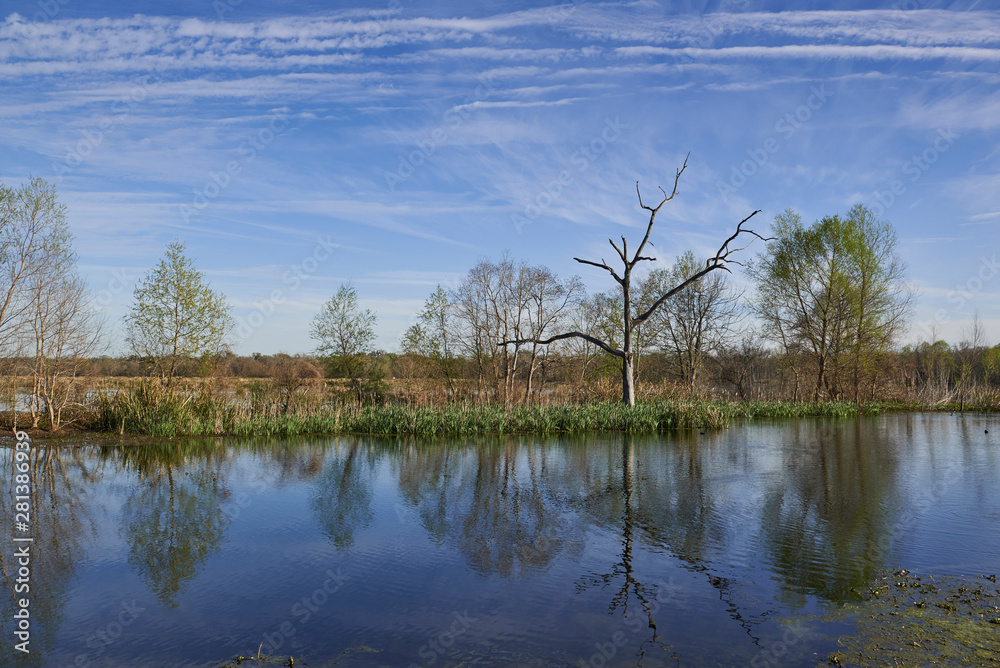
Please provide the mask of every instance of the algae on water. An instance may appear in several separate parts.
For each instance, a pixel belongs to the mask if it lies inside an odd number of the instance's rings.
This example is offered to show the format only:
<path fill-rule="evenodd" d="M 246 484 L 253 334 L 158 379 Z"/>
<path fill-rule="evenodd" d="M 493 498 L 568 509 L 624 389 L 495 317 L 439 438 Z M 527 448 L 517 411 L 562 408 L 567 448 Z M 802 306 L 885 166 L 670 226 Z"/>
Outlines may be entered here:
<path fill-rule="evenodd" d="M 836 618 L 850 618 L 855 626 L 855 633 L 840 638 L 841 650 L 830 655 L 829 665 L 874 667 L 889 666 L 1000 666 L 1000 594 L 995 575 L 972 577 L 935 576 L 929 575 L 917 577 L 902 569 L 876 579 L 863 590 L 856 590 L 861 602 L 846 605 L 835 613 Z"/>

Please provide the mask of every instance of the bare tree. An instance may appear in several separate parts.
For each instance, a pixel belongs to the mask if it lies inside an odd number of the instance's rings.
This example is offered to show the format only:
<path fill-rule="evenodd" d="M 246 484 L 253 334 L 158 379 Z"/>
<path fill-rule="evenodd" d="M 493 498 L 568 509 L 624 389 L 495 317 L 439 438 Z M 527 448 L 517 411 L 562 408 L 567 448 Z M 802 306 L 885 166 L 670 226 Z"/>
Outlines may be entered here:
<path fill-rule="evenodd" d="M 491 393 L 497 399 L 507 401 L 509 396 L 508 388 L 516 371 L 520 344 L 512 350 L 496 348 L 492 342 L 500 339 L 517 336 L 520 331 L 524 305 L 515 303 L 514 294 L 518 291 L 514 285 L 516 271 L 513 261 L 505 254 L 498 263 L 483 259 L 476 264 L 449 297 L 449 301 L 454 304 L 457 329 L 456 343 L 461 351 L 472 360 L 477 370 L 479 392 L 481 397 Z"/>
<path fill-rule="evenodd" d="M 78 381 L 87 364 L 87 360 L 99 351 L 104 320 L 98 311 L 91 308 L 91 299 L 85 283 L 77 277 L 60 273 L 53 275 L 41 274 L 32 286 L 34 311 L 30 324 L 30 335 L 34 340 L 33 392 L 31 407 L 33 427 L 38 427 L 39 409 L 43 409 L 47 414 L 50 429 L 58 430 L 62 423 L 64 410 L 73 403 L 82 403 L 76 395 Z"/>
<path fill-rule="evenodd" d="M 959 343 L 954 355 L 956 363 L 956 382 L 959 398 L 959 410 L 964 410 L 965 402 L 970 390 L 975 390 L 977 383 L 977 368 L 981 366 L 981 362 L 987 347 L 986 333 L 978 310 L 975 310 L 971 324 L 962 330 L 962 339 Z"/>
<path fill-rule="evenodd" d="M 527 297 L 529 337 L 536 339 L 560 324 L 572 311 L 574 307 L 584 297 L 584 288 L 579 278 L 574 276 L 565 281 L 561 281 L 548 268 L 540 267 L 524 267 Z M 525 392 L 525 401 L 531 397 L 533 379 L 539 363 L 540 344 L 533 342 L 530 352 Z"/>
<path fill-rule="evenodd" d="M 538 339 L 562 320 L 583 293 L 582 285 L 576 276 L 563 282 L 547 268 L 514 262 L 506 253 L 497 263 L 483 259 L 473 267 L 455 291 L 449 295 L 449 302 L 453 305 L 457 328 L 456 342 L 461 350 L 477 364 L 481 391 L 492 392 L 497 399 L 509 403 L 514 399 L 516 379 L 523 358 L 527 360 L 528 366 L 525 397 L 529 396 L 539 359 Z M 494 344 L 502 340 L 511 344 L 499 347 Z"/>
<path fill-rule="evenodd" d="M 738 294 L 734 292 L 723 274 L 717 273 L 697 280 L 684 291 L 665 301 L 662 308 L 646 323 L 647 335 L 653 344 L 665 353 L 672 362 L 675 374 L 689 389 L 694 390 L 701 379 L 707 356 L 720 351 L 732 333 L 732 329 L 739 316 Z M 672 268 L 654 270 L 643 283 L 643 292 L 658 295 L 697 272 L 701 267 L 691 250 L 678 257 Z"/>
<path fill-rule="evenodd" d="M 643 203 L 637 181 L 636 186 L 640 207 L 651 213 L 645 234 L 634 253 L 630 255 L 625 237 L 621 237 L 622 242 L 620 247 L 612 240 L 608 239 L 624 265 L 621 275 L 603 260 L 599 263 L 574 257 L 576 261 L 606 270 L 620 286 L 622 301 L 622 347 L 616 347 L 587 333 L 576 331 L 568 332 L 545 339 L 501 340 L 498 346 L 521 345 L 528 343 L 548 344 L 555 341 L 575 337 L 587 340 L 622 361 L 622 402 L 630 406 L 635 404 L 633 364 L 635 360 L 634 330 L 651 317 L 664 302 L 682 291 L 702 277 L 717 269 L 728 270 L 728 263 L 741 264 L 730 258 L 732 254 L 747 247 L 730 248 L 730 244 L 744 233 L 763 240 L 768 240 L 751 230 L 741 226 L 760 211 L 755 211 L 740 222 L 735 232 L 720 246 L 715 255 L 707 260 L 704 267 L 674 287 L 666 291 L 645 310 L 637 315 L 632 315 L 633 299 L 632 272 L 639 262 L 656 260 L 641 254 L 649 240 L 655 218 L 662 206 L 676 197 L 679 180 L 687 165 L 687 157 L 683 165 L 676 172 L 674 187 L 670 196 L 660 187 L 664 199 L 654 207 Z"/>
<path fill-rule="evenodd" d="M 769 351 L 762 345 L 756 331 L 748 330 L 735 345 L 725 346 L 719 355 L 722 380 L 729 382 L 733 387 L 738 398 L 742 400 L 759 399 L 763 397 L 759 386 L 765 375 L 765 366 L 769 356 Z"/>
<path fill-rule="evenodd" d="M 606 308 L 608 296 L 603 293 L 584 297 L 577 303 L 567 320 L 568 326 L 574 330 L 586 332 L 601 339 L 601 331 L 613 329 L 604 325 L 609 321 Z M 581 384 L 586 380 L 588 372 L 594 363 L 602 353 L 600 348 L 583 338 L 570 338 L 563 343 L 567 356 L 578 364 L 579 375 L 578 379 Z"/>

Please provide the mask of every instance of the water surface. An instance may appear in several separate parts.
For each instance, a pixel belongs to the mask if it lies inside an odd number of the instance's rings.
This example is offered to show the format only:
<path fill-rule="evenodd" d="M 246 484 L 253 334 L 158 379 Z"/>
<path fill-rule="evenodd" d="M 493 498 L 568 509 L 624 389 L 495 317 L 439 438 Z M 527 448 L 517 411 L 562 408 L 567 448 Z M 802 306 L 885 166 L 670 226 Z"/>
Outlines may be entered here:
<path fill-rule="evenodd" d="M 428 440 L 333 437 L 281 440 L 192 439 L 113 447 L 82 438 L 74 447 L 37 445 L 34 487 L 31 655 L 12 657 L 11 596 L 3 596 L 3 664 L 34 666 L 216 666 L 258 650 L 318 666 L 733 666 L 813 666 L 834 650 L 847 625 L 820 621 L 816 614 L 855 599 L 852 591 L 888 567 L 921 573 L 976 576 L 1000 570 L 1000 420 L 992 416 L 905 414 L 873 418 L 752 422 L 714 433 L 682 432 L 656 436 L 607 434 L 552 438 L 528 436 Z M 11 517 L 12 439 L 2 455 L 4 517 Z M 5 587 L 10 591 L 13 542 L 2 538 Z"/>

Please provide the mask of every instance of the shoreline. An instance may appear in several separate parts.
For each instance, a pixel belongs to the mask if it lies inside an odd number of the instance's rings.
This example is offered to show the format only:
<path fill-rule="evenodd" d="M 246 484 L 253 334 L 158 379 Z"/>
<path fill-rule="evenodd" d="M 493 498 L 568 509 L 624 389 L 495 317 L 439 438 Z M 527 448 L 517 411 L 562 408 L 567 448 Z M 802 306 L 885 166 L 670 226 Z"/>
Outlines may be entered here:
<path fill-rule="evenodd" d="M 914 403 L 884 402 L 863 403 L 831 401 L 812 402 L 681 399 L 656 399 L 641 401 L 631 408 L 615 402 L 513 406 L 459 403 L 428 407 L 410 407 L 393 404 L 366 406 L 320 406 L 282 412 L 277 405 L 246 406 L 210 394 L 194 398 L 163 391 L 138 396 L 130 392 L 98 399 L 89 420 L 54 430 L 18 428 L 33 439 L 52 440 L 92 436 L 116 436 L 142 439 L 219 436 L 297 436 L 302 435 L 443 436 L 525 434 L 542 435 L 615 432 L 652 434 L 689 429 L 712 430 L 725 429 L 735 420 L 781 419 L 815 417 L 843 418 L 904 412 L 936 412 L 989 413 L 997 411 L 984 407 L 941 404 L 928 406 Z M 19 413 L 17 422 L 30 421 L 30 415 Z M 10 430 L 10 414 L 5 421 Z"/>

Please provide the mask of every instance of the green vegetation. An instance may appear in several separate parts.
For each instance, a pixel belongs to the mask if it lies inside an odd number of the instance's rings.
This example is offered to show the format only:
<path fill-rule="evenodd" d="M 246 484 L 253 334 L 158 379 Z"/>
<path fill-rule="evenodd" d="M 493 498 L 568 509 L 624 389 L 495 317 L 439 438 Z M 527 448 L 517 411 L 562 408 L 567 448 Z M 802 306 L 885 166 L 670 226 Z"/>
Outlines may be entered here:
<path fill-rule="evenodd" d="M 136 287 L 131 311 L 125 318 L 125 340 L 131 353 L 151 366 L 168 385 L 173 381 L 179 361 L 201 356 L 208 362 L 222 351 L 225 339 L 233 324 L 231 309 L 223 295 L 212 290 L 202 274 L 184 254 L 185 248 L 183 243 L 176 241 L 168 245 L 164 258 Z"/>
<path fill-rule="evenodd" d="M 861 602 L 836 610 L 833 619 L 854 619 L 855 633 L 840 637 L 841 650 L 830 655 L 829 664 L 847 666 L 994 665 L 1000 653 L 1000 593 L 993 574 L 977 577 L 917 577 L 902 569 L 877 579 L 859 593 Z"/>
<path fill-rule="evenodd" d="M 804 417 L 809 416 L 846 417 L 879 411 L 877 404 L 863 406 L 845 402 L 798 403 L 775 401 L 747 402 L 668 400 L 641 402 L 631 408 L 616 402 L 509 407 L 498 405 L 451 404 L 439 407 L 408 407 L 396 405 L 350 406 L 306 405 L 293 411 L 282 412 L 276 404 L 266 405 L 253 399 L 214 395 L 209 392 L 187 393 L 171 392 L 154 383 L 144 383 L 133 389 L 124 389 L 98 400 L 95 428 L 112 433 L 165 437 L 206 435 L 271 436 L 352 433 L 386 435 L 466 435 L 500 433 L 531 433 L 546 434 L 603 431 L 649 433 L 673 429 L 716 429 L 726 427 L 735 419 Z"/>

